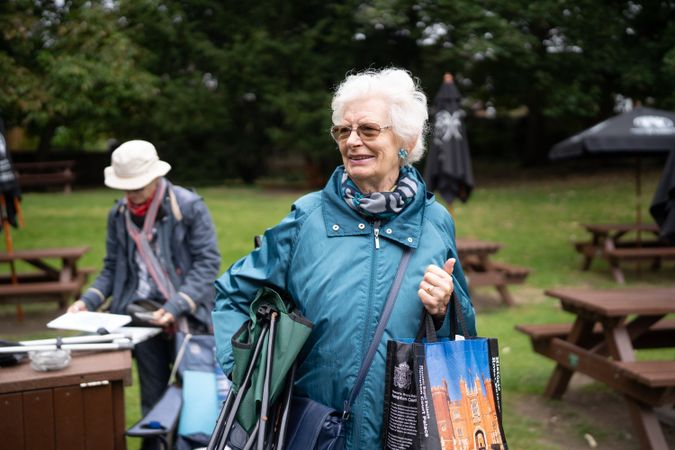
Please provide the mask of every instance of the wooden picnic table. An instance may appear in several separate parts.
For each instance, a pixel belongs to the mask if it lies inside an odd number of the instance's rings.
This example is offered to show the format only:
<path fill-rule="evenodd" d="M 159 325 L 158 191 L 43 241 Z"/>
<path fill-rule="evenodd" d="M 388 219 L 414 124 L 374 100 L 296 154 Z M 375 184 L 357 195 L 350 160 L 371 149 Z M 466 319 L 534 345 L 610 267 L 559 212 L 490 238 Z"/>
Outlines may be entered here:
<path fill-rule="evenodd" d="M 36 162 L 14 163 L 13 165 L 18 175 L 18 182 L 22 189 L 37 187 L 60 186 L 66 194 L 72 192 L 72 184 L 75 179 L 74 167 L 75 165 L 75 160 L 66 160 L 64 161 L 56 161 Z"/>
<path fill-rule="evenodd" d="M 643 449 L 667 450 L 667 445 L 655 408 L 675 405 L 675 360 L 637 360 L 635 350 L 639 348 L 675 348 L 675 321 L 664 319 L 668 314 L 675 313 L 675 288 L 648 288 L 613 290 L 572 289 L 545 290 L 546 295 L 558 299 L 563 309 L 575 315 L 574 324 L 566 327 L 561 324 L 537 324 L 517 325 L 517 329 L 531 337 L 534 350 L 557 363 L 545 391 L 546 396 L 558 399 L 565 393 L 572 375 L 576 372 L 582 373 L 610 387 L 624 397 L 631 417 L 634 429 Z"/>
<path fill-rule="evenodd" d="M 89 251 L 88 245 L 78 247 L 18 250 L 11 252 L 0 252 L 0 263 L 16 263 L 20 261 L 24 262 L 38 270 L 17 273 L 14 280 L 8 270 L 0 276 L 0 301 L 16 299 L 31 301 L 58 300 L 60 308 L 65 308 L 70 297 L 79 297 L 82 288 L 93 269 L 78 269 L 78 260 Z"/>
<path fill-rule="evenodd" d="M 575 243 L 575 249 L 585 257 L 582 266 L 582 270 L 589 270 L 594 257 L 598 256 L 607 260 L 610 264 L 613 277 L 618 284 L 625 284 L 625 278 L 620 266 L 620 262 L 651 260 L 653 270 L 659 269 L 662 259 L 675 259 L 675 247 L 659 240 L 659 229 L 657 225 L 652 223 L 604 223 L 600 224 L 583 224 L 584 228 L 591 234 L 590 240 Z M 639 241 L 635 236 L 638 232 L 640 236 Z"/>
<path fill-rule="evenodd" d="M 497 290 L 503 303 L 510 306 L 515 303 L 507 287 L 508 284 L 518 284 L 523 282 L 529 273 L 529 269 L 497 262 L 490 257 L 501 249 L 501 244 L 493 242 L 462 238 L 456 240 L 457 251 L 463 269 L 467 278 L 470 288 L 482 286 L 494 286 Z"/>
<path fill-rule="evenodd" d="M 132 384 L 131 354 L 129 350 L 96 353 L 88 352 L 73 352 L 69 366 L 62 370 L 43 372 L 35 371 L 27 360 L 13 367 L 0 368 L 0 434 L 2 438 L 1 448 L 34 450 L 53 449 L 98 449 L 121 450 L 126 448 L 124 432 L 125 426 L 124 387 Z"/>

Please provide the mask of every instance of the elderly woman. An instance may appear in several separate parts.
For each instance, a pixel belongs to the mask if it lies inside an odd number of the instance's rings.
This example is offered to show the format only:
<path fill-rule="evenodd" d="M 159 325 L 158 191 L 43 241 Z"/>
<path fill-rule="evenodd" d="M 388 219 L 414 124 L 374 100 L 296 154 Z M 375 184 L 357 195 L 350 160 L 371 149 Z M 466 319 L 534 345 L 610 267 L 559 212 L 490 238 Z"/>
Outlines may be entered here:
<path fill-rule="evenodd" d="M 457 261 L 453 219 L 426 189 L 420 173 L 410 165 L 420 160 L 425 150 L 423 136 L 428 115 L 425 96 L 407 72 L 397 68 L 352 74 L 339 86 L 332 101 L 333 123 L 331 134 L 342 156 L 343 164 L 337 168 L 322 191 L 309 194 L 296 201 L 289 214 L 276 226 L 266 231 L 260 247 L 237 262 L 216 281 L 216 304 L 213 316 L 218 358 L 225 371 L 230 371 L 232 363 L 231 336 L 248 317 L 248 305 L 260 287 L 269 286 L 285 292 L 314 326 L 297 373 L 294 393 L 340 410 L 353 385 L 376 328 L 405 246 L 414 250 L 385 332 L 347 424 L 345 446 L 349 449 L 380 449 L 383 408 L 386 347 L 387 339 L 415 337 L 423 307 L 434 317 L 441 336 L 448 336 L 458 325 L 448 323 L 446 312 L 452 293 L 458 296 L 470 333 L 475 334 L 475 316 L 461 268 Z"/>

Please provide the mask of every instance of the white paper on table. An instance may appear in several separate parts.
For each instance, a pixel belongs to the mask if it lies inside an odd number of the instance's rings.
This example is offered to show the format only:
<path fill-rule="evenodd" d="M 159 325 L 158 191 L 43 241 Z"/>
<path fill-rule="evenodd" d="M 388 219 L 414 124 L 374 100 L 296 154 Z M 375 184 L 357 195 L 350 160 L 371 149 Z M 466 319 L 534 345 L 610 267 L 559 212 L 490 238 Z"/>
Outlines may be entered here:
<path fill-rule="evenodd" d="M 83 311 L 75 313 L 66 313 L 49 322 L 46 327 L 58 329 L 74 330 L 97 333 L 99 329 L 103 328 L 109 332 L 113 332 L 122 327 L 131 321 L 131 317 L 126 315 Z"/>
<path fill-rule="evenodd" d="M 135 345 L 146 340 L 158 334 L 162 331 L 162 327 L 122 327 L 115 330 L 115 333 L 121 333 L 130 338 Z"/>

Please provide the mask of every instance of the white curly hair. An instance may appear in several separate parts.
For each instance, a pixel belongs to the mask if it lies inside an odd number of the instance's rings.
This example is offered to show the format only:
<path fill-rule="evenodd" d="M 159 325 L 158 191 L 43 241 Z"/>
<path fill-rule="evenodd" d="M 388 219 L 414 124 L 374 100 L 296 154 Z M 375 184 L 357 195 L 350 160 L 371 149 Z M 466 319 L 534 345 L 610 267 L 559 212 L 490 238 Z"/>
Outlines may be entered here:
<path fill-rule="evenodd" d="M 408 71 L 397 68 L 388 68 L 379 70 L 368 70 L 347 76 L 345 80 L 337 87 L 331 103 L 333 124 L 341 123 L 346 108 L 351 102 L 375 97 L 383 99 L 387 105 L 393 132 L 407 147 L 414 143 L 413 150 L 409 153 L 406 163 L 411 164 L 420 160 L 424 154 L 425 150 L 424 136 L 426 131 L 428 116 L 427 97 L 419 86 L 418 80 L 414 79 Z"/>

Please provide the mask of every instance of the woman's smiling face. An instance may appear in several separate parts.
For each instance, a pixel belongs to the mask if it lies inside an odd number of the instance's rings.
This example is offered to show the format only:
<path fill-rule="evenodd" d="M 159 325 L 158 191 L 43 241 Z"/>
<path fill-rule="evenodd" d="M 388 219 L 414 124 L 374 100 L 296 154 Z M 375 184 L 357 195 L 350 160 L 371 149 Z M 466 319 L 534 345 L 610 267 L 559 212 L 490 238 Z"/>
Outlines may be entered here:
<path fill-rule="evenodd" d="M 362 100 L 353 101 L 346 106 L 342 120 L 338 125 L 351 127 L 352 131 L 346 139 L 338 140 L 338 144 L 346 171 L 349 176 L 363 193 L 390 191 L 397 181 L 400 167 L 398 153 L 400 145 L 396 136 L 392 129 L 385 101 L 378 98 L 370 98 Z M 375 138 L 362 138 L 356 131 L 357 127 L 364 124 L 374 124 L 383 129 Z"/>

